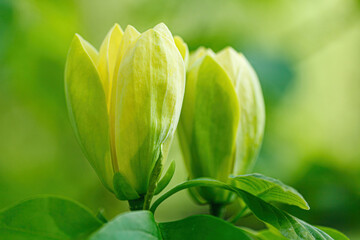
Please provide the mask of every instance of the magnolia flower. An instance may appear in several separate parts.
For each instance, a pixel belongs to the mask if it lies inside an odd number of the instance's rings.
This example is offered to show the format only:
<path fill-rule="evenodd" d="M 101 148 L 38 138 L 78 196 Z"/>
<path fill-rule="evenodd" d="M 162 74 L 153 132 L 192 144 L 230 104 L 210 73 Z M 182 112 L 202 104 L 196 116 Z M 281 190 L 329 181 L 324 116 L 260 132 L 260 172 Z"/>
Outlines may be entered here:
<path fill-rule="evenodd" d="M 102 43 L 99 52 L 80 36 L 76 34 L 72 42 L 67 59 L 65 73 L 65 87 L 67 104 L 71 121 L 84 153 L 104 185 L 121 199 L 126 200 L 136 199 L 148 192 L 149 186 L 158 180 L 157 176 L 161 172 L 162 164 L 166 159 L 173 136 L 178 123 L 184 94 L 185 82 L 185 66 L 183 58 L 187 58 L 187 46 L 178 36 L 174 39 L 168 28 L 164 24 L 160 24 L 140 34 L 134 27 L 129 26 L 123 31 L 117 23 L 109 32 Z"/>
<path fill-rule="evenodd" d="M 179 138 L 186 165 L 191 178 L 208 177 L 227 182 L 231 174 L 237 175 L 246 173 L 251 167 L 258 154 L 263 136 L 265 119 L 264 104 L 261 88 L 257 77 L 253 69 L 244 56 L 231 48 L 227 48 L 216 54 L 210 50 L 200 48 L 190 56 L 185 95 L 179 126 Z M 232 195 L 223 190 L 207 188 L 199 188 L 191 191 L 195 198 L 203 202 L 214 203 L 226 203 L 230 201 Z"/>

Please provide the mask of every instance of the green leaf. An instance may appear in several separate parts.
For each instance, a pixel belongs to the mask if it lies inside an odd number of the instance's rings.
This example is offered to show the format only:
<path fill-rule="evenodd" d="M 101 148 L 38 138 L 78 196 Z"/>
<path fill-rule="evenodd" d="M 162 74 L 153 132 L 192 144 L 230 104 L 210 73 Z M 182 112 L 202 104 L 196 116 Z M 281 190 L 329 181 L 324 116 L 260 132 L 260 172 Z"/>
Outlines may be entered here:
<path fill-rule="evenodd" d="M 261 240 L 284 240 L 288 239 L 286 238 L 279 233 L 276 233 L 268 229 L 264 230 L 261 230 L 263 231 L 258 232 L 256 236 Z"/>
<path fill-rule="evenodd" d="M 300 193 L 299 193 L 293 188 L 284 184 L 279 180 L 255 173 L 256 174 L 251 174 L 243 175 L 232 177 L 235 181 L 234 181 L 237 188 L 243 190 L 256 196 L 267 202 L 277 202 L 297 206 L 301 208 L 306 210 L 310 209 L 308 204 Z"/>
<path fill-rule="evenodd" d="M 244 227 L 238 227 L 241 229 L 254 240 L 286 240 L 288 239 L 283 236 L 282 236 L 280 232 L 279 232 L 275 229 L 272 230 L 268 229 L 263 230 L 259 231 L 258 232 L 248 228 Z"/>
<path fill-rule="evenodd" d="M 316 227 L 318 228 L 325 232 L 333 238 L 333 239 L 338 240 L 349 240 L 349 238 L 345 236 L 345 235 L 337 230 L 327 227 L 319 226 Z"/>
<path fill-rule="evenodd" d="M 86 209 L 82 206 L 72 201 L 66 199 L 54 197 L 42 197 L 24 201 L 0 212 L 0 239 L 5 240 L 50 240 L 59 239 L 63 240 L 70 239 L 84 239 L 94 231 L 101 227 L 102 223 Z"/>
<path fill-rule="evenodd" d="M 251 194 L 241 190 L 238 190 L 239 193 L 247 205 L 257 218 L 262 221 L 269 224 L 279 230 L 282 235 L 290 239 L 304 239 L 315 240 L 313 239 L 329 240 L 333 239 L 327 233 L 279 209 L 259 198 Z"/>
<path fill-rule="evenodd" d="M 157 184 L 157 186 L 154 193 L 156 195 L 158 194 L 168 185 L 172 178 L 174 174 L 175 170 L 175 161 L 172 161 L 169 167 L 166 171 L 164 175 L 161 179 Z"/>
<path fill-rule="evenodd" d="M 258 236 L 259 234 L 260 233 L 254 230 L 250 229 L 249 228 L 240 226 L 241 227 L 237 227 L 239 228 L 245 232 L 250 238 L 251 236 L 251 239 L 256 240 L 266 240 Z"/>
<path fill-rule="evenodd" d="M 231 224 L 219 218 L 214 217 L 209 215 L 196 215 L 178 221 L 162 223 L 159 223 L 159 227 L 162 233 L 163 239 L 180 240 L 186 239 L 187 240 L 199 239 L 216 240 L 220 239 L 224 240 L 229 239 L 252 240 L 242 229 L 238 228 Z"/>
<path fill-rule="evenodd" d="M 155 239 L 153 240 L 162 239 L 161 234 L 154 219 L 154 217 L 152 213 L 148 211 L 136 211 L 127 213 L 118 216 L 114 219 L 106 224 L 100 229 L 91 236 L 89 240 L 117 240 L 130 239 L 134 240 L 139 239 Z"/>
<path fill-rule="evenodd" d="M 109 122 L 105 94 L 98 72 L 95 66 L 97 55 L 96 50 L 87 42 L 78 35 L 75 35 L 68 54 L 65 70 L 65 94 L 71 122 L 84 153 L 105 186 L 112 191 L 112 182 L 113 172 L 110 149 Z"/>
<path fill-rule="evenodd" d="M 327 240 L 332 240 L 333 238 L 323 231 L 281 210 L 259 198 L 241 189 L 239 189 L 234 186 L 212 179 L 203 179 L 196 179 L 187 181 L 176 186 L 164 194 L 152 204 L 151 211 L 154 212 L 161 202 L 181 190 L 192 187 L 213 187 L 225 189 L 237 193 L 244 201 L 249 208 L 258 219 L 274 227 L 280 231 L 282 235 L 290 239 L 307 239 L 312 240 L 316 239 Z"/>

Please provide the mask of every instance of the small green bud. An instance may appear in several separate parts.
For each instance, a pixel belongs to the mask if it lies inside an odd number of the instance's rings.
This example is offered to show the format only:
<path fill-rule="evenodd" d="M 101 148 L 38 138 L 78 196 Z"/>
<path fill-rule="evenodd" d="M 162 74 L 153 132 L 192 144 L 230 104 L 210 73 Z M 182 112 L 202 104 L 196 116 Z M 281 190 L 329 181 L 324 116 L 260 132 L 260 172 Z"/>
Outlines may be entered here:
<path fill-rule="evenodd" d="M 227 182 L 231 173 L 236 175 L 246 173 L 256 158 L 262 141 L 265 119 L 264 104 L 260 85 L 254 71 L 243 55 L 239 54 L 231 48 L 227 48 L 217 54 L 204 48 L 199 48 L 196 52 L 190 55 L 185 94 L 179 126 L 179 138 L 186 165 L 190 174 L 190 178 L 209 177 L 222 181 Z M 217 203 L 224 204 L 231 201 L 231 194 L 223 190 L 206 188 L 199 188 L 192 191 L 194 196 L 201 197 L 200 202 Z"/>
<path fill-rule="evenodd" d="M 166 160 L 169 149 L 180 115 L 185 86 L 185 64 L 181 53 L 185 51 L 184 45 L 179 51 L 170 31 L 164 24 L 160 24 L 142 34 L 130 25 L 124 31 L 116 24 L 109 32 L 102 43 L 99 53 L 87 42 L 78 35 L 75 36 L 70 48 L 65 69 L 65 85 L 66 97 L 70 118 L 78 139 L 86 156 L 105 186 L 123 200 L 130 200 L 138 198 L 148 193 L 152 179 L 152 174 L 161 172 L 162 162 Z M 161 163 L 157 162 L 160 158 Z"/>

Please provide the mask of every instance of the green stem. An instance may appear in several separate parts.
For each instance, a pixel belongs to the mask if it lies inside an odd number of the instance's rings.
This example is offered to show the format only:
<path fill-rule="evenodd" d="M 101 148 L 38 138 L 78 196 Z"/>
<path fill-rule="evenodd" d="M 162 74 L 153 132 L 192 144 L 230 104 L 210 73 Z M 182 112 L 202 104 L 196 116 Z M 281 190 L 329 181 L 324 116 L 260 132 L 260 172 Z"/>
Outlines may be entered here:
<path fill-rule="evenodd" d="M 140 198 L 132 200 L 128 200 L 129 206 L 131 211 L 144 210 L 144 206 L 145 198 L 146 197 L 142 196 Z"/>
<path fill-rule="evenodd" d="M 211 203 L 209 206 L 210 214 L 216 217 L 223 218 L 225 214 L 225 205 L 223 204 Z"/>
<path fill-rule="evenodd" d="M 215 187 L 225 189 L 234 192 L 234 193 L 241 194 L 241 190 L 238 190 L 234 187 L 219 181 L 213 179 L 205 178 L 199 178 L 197 179 L 189 180 L 178 185 L 171 189 L 167 192 L 160 196 L 152 205 L 150 209 L 150 211 L 155 212 L 156 208 L 165 200 L 169 197 L 178 192 L 184 189 L 186 189 L 192 187 L 200 187 L 198 186 L 205 187 Z"/>

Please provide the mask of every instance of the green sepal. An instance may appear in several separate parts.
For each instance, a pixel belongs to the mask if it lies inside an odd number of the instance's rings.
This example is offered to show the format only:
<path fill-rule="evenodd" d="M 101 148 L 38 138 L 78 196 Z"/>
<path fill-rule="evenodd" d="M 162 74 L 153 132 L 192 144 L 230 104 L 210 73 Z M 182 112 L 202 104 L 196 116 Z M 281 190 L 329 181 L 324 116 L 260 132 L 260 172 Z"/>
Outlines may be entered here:
<path fill-rule="evenodd" d="M 147 192 L 145 196 L 144 208 L 145 210 L 149 209 L 151 201 L 154 195 L 156 187 L 157 187 L 157 183 L 159 179 L 161 173 L 163 156 L 161 148 L 160 148 L 158 152 L 158 156 L 150 175 L 148 188 Z"/>
<path fill-rule="evenodd" d="M 140 198 L 140 196 L 139 195 L 127 180 L 120 172 L 118 172 L 114 174 L 113 182 L 114 190 L 116 197 L 120 200 L 132 200 Z"/>
<path fill-rule="evenodd" d="M 108 221 L 104 215 L 104 209 L 102 208 L 100 209 L 99 209 L 96 215 L 97 219 L 98 219 L 103 223 L 107 223 Z"/>
<path fill-rule="evenodd" d="M 198 191 L 194 188 L 188 188 L 188 190 L 189 194 L 194 201 L 198 204 L 201 205 L 205 205 L 209 203 L 198 193 Z"/>
<path fill-rule="evenodd" d="M 155 195 L 159 194 L 159 193 L 165 189 L 165 188 L 170 182 L 174 174 L 175 170 L 175 161 L 172 161 L 170 165 L 166 171 L 164 175 L 161 179 L 157 184 L 154 194 Z"/>

